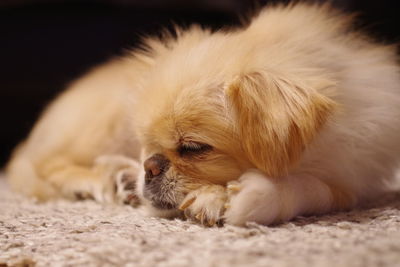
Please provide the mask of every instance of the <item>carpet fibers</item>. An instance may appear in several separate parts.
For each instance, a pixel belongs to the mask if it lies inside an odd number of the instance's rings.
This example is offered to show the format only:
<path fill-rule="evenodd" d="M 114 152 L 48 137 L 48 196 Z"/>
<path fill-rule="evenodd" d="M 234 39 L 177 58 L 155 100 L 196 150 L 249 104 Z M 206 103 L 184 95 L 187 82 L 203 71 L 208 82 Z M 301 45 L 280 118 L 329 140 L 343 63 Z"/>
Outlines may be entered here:
<path fill-rule="evenodd" d="M 400 193 L 393 193 L 366 207 L 349 212 L 317 217 L 301 217 L 291 222 L 272 227 L 249 224 L 247 228 L 228 226 L 220 228 L 206 228 L 184 221 L 144 217 L 140 211 L 127 206 L 103 206 L 91 201 L 73 202 L 61 201 L 38 204 L 24 197 L 12 193 L 2 177 L 0 183 L 0 267 L 11 266 L 186 266 L 194 267 L 199 266 L 332 266 L 364 267 L 369 266 L 400 266 Z"/>

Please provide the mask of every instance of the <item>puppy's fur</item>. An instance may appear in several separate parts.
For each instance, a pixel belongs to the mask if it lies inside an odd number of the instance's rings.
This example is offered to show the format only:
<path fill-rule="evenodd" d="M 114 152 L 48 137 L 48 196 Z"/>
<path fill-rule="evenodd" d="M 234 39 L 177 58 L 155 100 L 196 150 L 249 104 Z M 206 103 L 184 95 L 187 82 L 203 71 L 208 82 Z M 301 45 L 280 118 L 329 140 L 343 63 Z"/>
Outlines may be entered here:
<path fill-rule="evenodd" d="M 43 200 L 58 197 L 91 197 L 104 202 L 123 201 L 133 197 L 125 183 L 137 177 L 137 193 L 149 211 L 164 216 L 182 214 L 209 226 L 222 218 L 231 224 L 242 225 L 249 221 L 268 224 L 290 219 L 297 215 L 324 213 L 334 210 L 350 208 L 368 198 L 376 197 L 385 190 L 398 164 L 400 153 L 400 79 L 394 47 L 377 44 L 351 29 L 352 17 L 342 15 L 327 6 L 298 4 L 265 8 L 245 29 L 213 32 L 196 27 L 178 33 L 177 37 L 144 40 L 145 48 L 95 69 L 75 83 L 48 107 L 27 140 L 18 147 L 8 167 L 8 176 L 15 189 Z M 146 171 L 134 161 L 145 161 Z"/>

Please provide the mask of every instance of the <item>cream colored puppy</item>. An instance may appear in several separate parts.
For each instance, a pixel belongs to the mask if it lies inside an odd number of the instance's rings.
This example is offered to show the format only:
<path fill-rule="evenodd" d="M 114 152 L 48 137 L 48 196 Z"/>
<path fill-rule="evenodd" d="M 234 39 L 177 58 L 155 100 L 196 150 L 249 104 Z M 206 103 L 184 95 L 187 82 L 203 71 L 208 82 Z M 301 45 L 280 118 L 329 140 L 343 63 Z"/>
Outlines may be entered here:
<path fill-rule="evenodd" d="M 326 6 L 298 4 L 265 8 L 248 26 L 240 30 L 211 32 L 197 27 L 178 33 L 178 38 L 146 39 L 142 49 L 98 68 L 76 82 L 50 105 L 27 139 L 16 151 L 8 167 L 8 176 L 15 189 L 40 199 L 60 197 L 77 198 L 91 197 L 104 202 L 138 203 L 133 187 L 137 177 L 137 193 L 145 206 L 153 215 L 170 216 L 182 214 L 205 225 L 212 225 L 222 219 L 231 224 L 242 225 L 249 221 L 267 224 L 288 220 L 298 215 L 327 213 L 334 210 L 350 208 L 366 199 L 375 197 L 385 191 L 399 162 L 400 150 L 400 79 L 394 47 L 377 44 L 351 29 L 351 17 L 342 15 Z"/>

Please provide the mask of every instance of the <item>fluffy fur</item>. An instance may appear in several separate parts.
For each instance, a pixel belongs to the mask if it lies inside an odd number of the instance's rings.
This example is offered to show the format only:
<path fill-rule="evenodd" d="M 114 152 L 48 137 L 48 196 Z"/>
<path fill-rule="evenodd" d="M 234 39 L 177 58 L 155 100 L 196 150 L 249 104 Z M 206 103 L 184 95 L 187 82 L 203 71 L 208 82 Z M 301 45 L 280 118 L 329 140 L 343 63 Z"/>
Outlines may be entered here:
<path fill-rule="evenodd" d="M 50 105 L 27 139 L 16 151 L 8 167 L 10 182 L 15 189 L 40 199 L 59 197 L 89 197 L 108 202 L 133 199 L 126 184 L 137 176 L 137 192 L 147 210 L 162 216 L 184 215 L 205 225 L 212 225 L 222 220 L 239 226 L 249 221 L 267 224 L 288 220 L 298 215 L 324 213 L 339 209 L 348 209 L 385 191 L 399 162 L 400 142 L 400 77 L 394 47 L 375 43 L 351 28 L 352 19 L 325 6 L 297 4 L 266 8 L 244 29 L 212 32 L 196 27 L 178 32 L 177 37 L 144 40 L 144 49 L 97 68 L 76 82 Z M 134 160 L 143 162 L 148 159 L 147 169 L 139 168 Z"/>

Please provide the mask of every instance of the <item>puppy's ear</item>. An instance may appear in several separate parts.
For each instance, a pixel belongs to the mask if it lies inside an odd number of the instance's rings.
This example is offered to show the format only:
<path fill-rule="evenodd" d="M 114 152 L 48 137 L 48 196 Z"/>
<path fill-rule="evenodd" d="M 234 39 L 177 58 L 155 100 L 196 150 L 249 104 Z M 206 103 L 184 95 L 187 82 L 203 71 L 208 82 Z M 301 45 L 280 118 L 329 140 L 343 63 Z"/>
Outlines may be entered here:
<path fill-rule="evenodd" d="M 273 177 L 284 175 L 292 165 L 296 163 L 304 149 L 334 110 L 335 104 L 332 100 L 318 92 L 318 88 L 311 88 L 287 78 L 256 72 L 236 77 L 226 88 L 226 95 L 236 115 L 239 136 L 246 156 L 256 167 Z M 313 86 L 322 87 L 330 86 L 329 82 L 313 80 Z"/>

